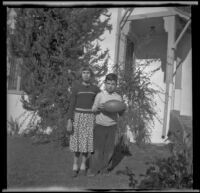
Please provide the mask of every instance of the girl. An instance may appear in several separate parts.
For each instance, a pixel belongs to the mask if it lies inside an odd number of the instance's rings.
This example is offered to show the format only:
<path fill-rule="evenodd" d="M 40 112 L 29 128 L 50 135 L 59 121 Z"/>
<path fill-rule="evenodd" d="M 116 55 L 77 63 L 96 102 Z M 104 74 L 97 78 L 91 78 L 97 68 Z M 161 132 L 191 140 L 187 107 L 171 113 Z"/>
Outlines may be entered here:
<path fill-rule="evenodd" d="M 72 152 L 74 152 L 73 171 L 73 177 L 76 177 L 79 173 L 86 176 L 86 160 L 89 153 L 93 152 L 93 137 L 94 115 L 92 111 L 92 107 L 96 94 L 101 90 L 96 86 L 91 83 L 93 75 L 92 70 L 88 67 L 83 67 L 81 70 L 81 81 L 75 83 L 72 87 L 72 92 L 70 100 L 70 104 L 68 114 L 67 132 L 71 132 L 69 144 L 69 147 Z M 78 164 L 78 160 L 81 153 L 82 157 L 82 161 L 79 169 Z"/>

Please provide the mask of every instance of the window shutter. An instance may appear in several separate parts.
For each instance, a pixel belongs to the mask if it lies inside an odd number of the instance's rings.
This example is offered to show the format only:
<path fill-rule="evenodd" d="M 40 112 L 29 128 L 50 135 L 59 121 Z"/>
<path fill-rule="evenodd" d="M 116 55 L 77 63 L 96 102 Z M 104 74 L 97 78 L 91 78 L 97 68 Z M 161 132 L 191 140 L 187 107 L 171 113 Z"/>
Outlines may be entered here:
<path fill-rule="evenodd" d="M 125 65 L 125 74 L 127 78 L 131 76 L 133 72 L 133 56 L 134 48 L 134 44 L 127 36 L 126 46 L 126 50 Z"/>

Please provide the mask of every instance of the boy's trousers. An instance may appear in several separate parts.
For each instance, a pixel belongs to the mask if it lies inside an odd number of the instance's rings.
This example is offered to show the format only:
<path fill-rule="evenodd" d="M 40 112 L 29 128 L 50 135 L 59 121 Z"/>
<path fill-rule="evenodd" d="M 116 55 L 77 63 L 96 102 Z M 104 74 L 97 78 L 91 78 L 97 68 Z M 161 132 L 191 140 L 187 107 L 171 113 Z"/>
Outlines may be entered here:
<path fill-rule="evenodd" d="M 94 128 L 94 152 L 91 157 L 90 160 L 90 169 L 92 173 L 96 173 L 99 171 L 101 171 L 107 168 L 111 157 L 113 153 L 115 144 L 115 137 L 117 129 L 117 125 L 116 124 L 111 126 L 104 126 L 96 124 Z"/>

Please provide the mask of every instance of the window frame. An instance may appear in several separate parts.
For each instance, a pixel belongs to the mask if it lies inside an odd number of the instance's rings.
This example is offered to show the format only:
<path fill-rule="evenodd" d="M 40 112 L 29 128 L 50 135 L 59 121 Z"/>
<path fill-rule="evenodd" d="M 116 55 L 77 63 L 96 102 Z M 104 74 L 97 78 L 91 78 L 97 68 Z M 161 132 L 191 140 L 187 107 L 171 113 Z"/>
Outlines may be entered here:
<path fill-rule="evenodd" d="M 7 94 L 12 94 L 21 95 L 25 94 L 24 91 L 20 90 L 21 84 L 20 68 L 20 63 L 24 62 L 22 60 L 22 58 L 12 57 L 11 59 L 11 56 L 8 56 L 7 59 Z M 16 62 L 16 68 L 14 74 L 14 76 L 17 72 L 16 85 L 16 89 L 9 89 L 9 80 L 10 82 L 9 76 L 12 76 L 10 75 L 12 66 L 11 62 Z"/>

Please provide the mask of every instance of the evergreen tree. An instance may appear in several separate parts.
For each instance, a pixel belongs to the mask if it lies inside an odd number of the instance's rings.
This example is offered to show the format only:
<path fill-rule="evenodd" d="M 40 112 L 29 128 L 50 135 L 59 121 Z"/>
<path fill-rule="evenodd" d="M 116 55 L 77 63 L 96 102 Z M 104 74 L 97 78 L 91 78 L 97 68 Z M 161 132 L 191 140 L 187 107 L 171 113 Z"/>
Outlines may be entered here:
<path fill-rule="evenodd" d="M 119 70 L 119 83 L 118 89 L 121 94 L 127 103 L 128 107 L 127 111 L 124 116 L 120 119 L 119 124 L 122 133 L 125 132 L 126 126 L 129 125 L 130 129 L 134 133 L 136 144 L 141 145 L 151 142 L 150 141 L 151 132 L 154 126 L 154 118 L 156 118 L 159 122 L 160 120 L 155 109 L 156 105 L 156 101 L 154 101 L 154 95 L 162 93 L 159 89 L 151 87 L 152 83 L 150 77 L 157 71 L 155 70 L 148 72 L 143 71 L 148 65 L 157 59 L 146 60 L 142 65 L 142 63 L 134 62 L 126 64 L 125 70 Z"/>
<path fill-rule="evenodd" d="M 70 88 L 74 80 L 77 79 L 77 73 L 81 66 L 88 65 L 93 69 L 96 75 L 96 81 L 107 72 L 107 67 L 109 56 L 108 50 L 102 52 L 98 42 L 102 41 L 101 36 L 105 30 L 111 31 L 113 27 L 109 24 L 110 16 L 107 8 L 15 8 L 16 14 L 17 12 L 14 34 L 10 35 L 10 45 L 12 49 L 11 53 L 15 56 L 23 58 L 23 63 L 21 67 L 21 78 L 22 83 L 21 87 L 27 96 L 27 98 L 22 96 L 23 107 L 28 110 L 36 111 L 42 120 L 41 125 L 45 127 L 50 126 L 59 126 L 59 124 L 66 117 L 69 103 Z"/>

